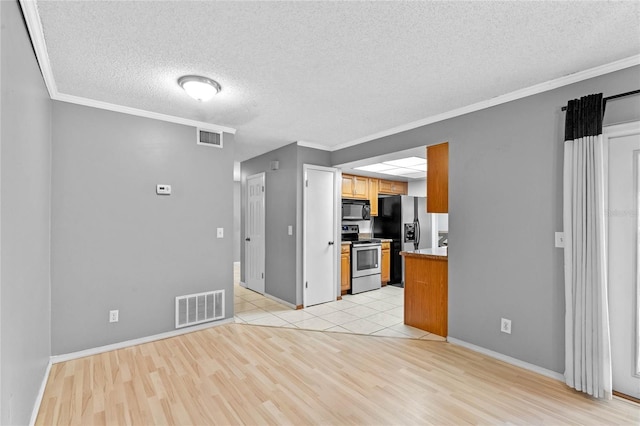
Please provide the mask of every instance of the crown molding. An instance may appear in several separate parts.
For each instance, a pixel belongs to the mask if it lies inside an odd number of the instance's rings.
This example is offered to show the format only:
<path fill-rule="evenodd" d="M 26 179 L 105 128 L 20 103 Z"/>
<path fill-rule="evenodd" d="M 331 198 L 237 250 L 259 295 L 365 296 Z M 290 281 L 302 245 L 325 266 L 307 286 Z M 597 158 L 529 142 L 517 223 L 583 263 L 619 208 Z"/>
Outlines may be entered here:
<path fill-rule="evenodd" d="M 204 130 L 209 130 L 234 134 L 236 133 L 236 129 L 228 127 L 217 125 L 211 123 L 188 119 L 154 112 L 95 100 L 76 96 L 58 93 L 53 99 L 59 101 L 92 107 L 121 113 L 159 120 L 179 124 L 196 127 L 200 128 Z"/>
<path fill-rule="evenodd" d="M 299 146 L 311 148 L 321 150 L 327 151 L 331 151 L 334 150 L 330 147 L 323 145 L 315 143 L 302 141 L 298 141 L 295 143 Z"/>
<path fill-rule="evenodd" d="M 40 17 L 38 11 L 36 1 L 32 0 L 19 0 L 27 26 L 28 31 L 30 36 L 43 77 L 47 89 L 52 100 L 60 101 L 107 110 L 184 125 L 202 128 L 202 129 L 235 134 L 236 129 L 206 122 L 189 119 L 110 103 L 77 96 L 61 93 L 59 92 L 53 75 Z"/>
<path fill-rule="evenodd" d="M 635 55 L 630 57 L 548 81 L 487 100 L 398 126 L 360 138 L 333 146 L 327 146 L 298 140 L 297 145 L 333 152 L 377 139 L 413 129 L 523 98 L 630 67 L 640 65 L 640 55 Z M 165 121 L 235 134 L 236 129 L 198 121 L 153 112 L 65 94 L 59 93 L 53 76 L 40 18 L 35 0 L 19 0 L 31 38 L 46 86 L 52 99 L 67 102 L 134 115 Z"/>
<path fill-rule="evenodd" d="M 337 145 L 332 147 L 331 151 L 336 151 L 395 134 L 466 114 L 502 104 L 555 89 L 592 78 L 617 71 L 634 66 L 640 65 L 640 55 L 635 55 L 627 58 L 565 76 L 512 92 L 470 105 L 439 114 L 423 119 L 398 126 L 367 136 Z"/>
<path fill-rule="evenodd" d="M 50 63 L 42 26 L 36 3 L 34 0 L 19 0 L 28 30 L 44 80 L 46 86 L 52 100 L 57 93 L 57 89 Z"/>

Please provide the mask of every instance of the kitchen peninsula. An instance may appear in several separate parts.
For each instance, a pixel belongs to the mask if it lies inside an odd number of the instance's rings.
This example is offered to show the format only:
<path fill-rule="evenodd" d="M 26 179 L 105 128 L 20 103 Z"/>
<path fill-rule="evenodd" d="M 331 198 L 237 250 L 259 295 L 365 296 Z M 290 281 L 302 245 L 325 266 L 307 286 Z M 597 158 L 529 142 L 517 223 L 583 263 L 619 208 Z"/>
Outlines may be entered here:
<path fill-rule="evenodd" d="M 400 252 L 405 260 L 405 298 L 404 323 L 446 338 L 448 330 L 448 265 L 447 248 L 441 247 Z"/>

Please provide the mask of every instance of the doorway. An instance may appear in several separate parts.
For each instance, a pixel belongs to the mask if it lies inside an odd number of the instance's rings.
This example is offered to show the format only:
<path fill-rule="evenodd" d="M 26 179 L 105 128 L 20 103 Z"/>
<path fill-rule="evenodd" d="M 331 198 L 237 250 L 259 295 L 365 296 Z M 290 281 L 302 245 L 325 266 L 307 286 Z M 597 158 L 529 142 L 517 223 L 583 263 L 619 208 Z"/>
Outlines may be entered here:
<path fill-rule="evenodd" d="M 265 294 L 265 198 L 266 194 L 265 189 L 265 172 L 247 177 L 247 203 L 245 246 L 246 251 L 245 262 L 245 277 L 247 288 L 261 294 Z"/>
<path fill-rule="evenodd" d="M 327 167 L 304 165 L 303 212 L 303 303 L 305 307 L 333 301 L 337 299 L 338 273 L 338 249 L 339 245 L 338 232 L 338 173 L 337 169 Z"/>
<path fill-rule="evenodd" d="M 608 147 L 608 232 L 609 258 L 608 285 L 613 389 L 615 393 L 640 399 L 640 361 L 639 272 L 638 268 L 640 235 L 639 221 L 640 205 L 640 122 L 607 127 L 604 133 Z"/>

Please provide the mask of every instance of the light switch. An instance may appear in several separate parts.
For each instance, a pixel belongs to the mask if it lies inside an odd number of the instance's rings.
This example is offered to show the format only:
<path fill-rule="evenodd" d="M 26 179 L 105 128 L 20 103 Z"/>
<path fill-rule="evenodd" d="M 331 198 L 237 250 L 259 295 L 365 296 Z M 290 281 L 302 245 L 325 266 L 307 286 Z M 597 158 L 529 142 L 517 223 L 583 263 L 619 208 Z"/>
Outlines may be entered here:
<path fill-rule="evenodd" d="M 293 234 L 293 229 L 292 225 L 289 225 L 288 227 L 288 231 L 287 231 L 289 236 L 292 236 Z"/>
<path fill-rule="evenodd" d="M 156 191 L 157 195 L 170 195 L 171 193 L 171 185 L 168 185 L 158 184 L 156 188 Z"/>
<path fill-rule="evenodd" d="M 564 232 L 555 232 L 555 247 L 558 248 L 563 248 L 565 247 Z"/>
<path fill-rule="evenodd" d="M 223 228 L 217 228 L 217 238 L 219 238 L 219 239 L 224 237 L 224 232 Z"/>

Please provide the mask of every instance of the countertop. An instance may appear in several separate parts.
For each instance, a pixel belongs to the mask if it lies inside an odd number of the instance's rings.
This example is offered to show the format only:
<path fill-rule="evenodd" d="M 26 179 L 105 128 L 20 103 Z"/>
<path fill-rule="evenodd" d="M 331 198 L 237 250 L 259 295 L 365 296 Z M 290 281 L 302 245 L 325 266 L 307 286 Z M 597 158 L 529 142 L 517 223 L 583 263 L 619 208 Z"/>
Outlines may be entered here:
<path fill-rule="evenodd" d="M 448 260 L 447 248 L 443 247 L 439 247 L 437 248 L 433 248 L 405 251 L 400 252 L 401 255 L 407 257 L 420 257 L 429 258 L 437 260 Z"/>

